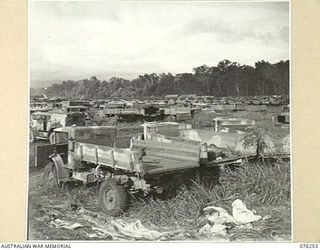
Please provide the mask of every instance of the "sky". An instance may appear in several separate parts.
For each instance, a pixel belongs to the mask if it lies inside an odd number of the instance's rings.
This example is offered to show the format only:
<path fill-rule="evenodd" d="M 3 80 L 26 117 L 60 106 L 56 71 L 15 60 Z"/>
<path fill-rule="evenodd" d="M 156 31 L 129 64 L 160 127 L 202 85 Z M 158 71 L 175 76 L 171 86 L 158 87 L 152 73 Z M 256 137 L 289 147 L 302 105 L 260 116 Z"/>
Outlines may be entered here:
<path fill-rule="evenodd" d="M 29 44 L 30 66 L 30 87 L 42 87 L 65 80 L 78 80 L 95 76 L 102 80 L 107 80 L 114 76 L 132 79 L 146 73 L 173 73 L 192 72 L 193 68 L 201 65 L 216 66 L 218 62 L 226 59 L 243 64 L 252 65 L 261 59 L 272 63 L 289 59 L 289 2 L 216 2 L 200 1 L 196 2 L 178 1 L 116 1 L 29 1 Z"/>

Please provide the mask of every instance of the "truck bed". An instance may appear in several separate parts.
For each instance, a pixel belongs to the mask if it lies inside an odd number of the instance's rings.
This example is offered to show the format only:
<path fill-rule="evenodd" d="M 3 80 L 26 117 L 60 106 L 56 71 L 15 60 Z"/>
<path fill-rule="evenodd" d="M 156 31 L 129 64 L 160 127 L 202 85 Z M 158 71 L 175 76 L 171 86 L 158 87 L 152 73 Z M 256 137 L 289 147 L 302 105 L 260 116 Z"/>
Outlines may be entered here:
<path fill-rule="evenodd" d="M 200 167 L 200 152 L 199 145 L 192 144 L 181 142 L 174 142 L 168 143 L 149 141 L 137 140 L 133 140 L 132 149 L 126 148 L 125 149 L 112 147 L 113 143 L 109 142 L 109 145 L 99 145 L 96 141 L 91 143 L 81 141 L 76 143 L 76 148 L 75 153 L 80 159 L 80 160 L 102 165 L 109 166 L 115 169 L 121 169 L 127 172 L 138 173 L 142 173 L 149 175 L 178 172 L 195 168 Z M 249 158 L 242 156 L 233 156 L 215 160 L 205 163 L 207 167 L 215 167 L 227 164 L 232 164 L 241 162 L 245 158 Z"/>
<path fill-rule="evenodd" d="M 186 169 L 194 168 L 199 166 L 199 147 L 196 145 L 187 145 L 183 143 L 160 143 L 141 141 L 135 141 L 131 150 L 128 148 L 118 148 L 112 147 L 110 143 L 107 145 L 99 145 L 96 141 L 91 143 L 92 142 L 87 140 L 85 141 L 76 141 L 75 154 L 82 161 L 84 161 L 102 165 L 109 166 L 115 169 L 121 169 L 128 172 L 137 173 L 154 174 L 179 171 Z"/>

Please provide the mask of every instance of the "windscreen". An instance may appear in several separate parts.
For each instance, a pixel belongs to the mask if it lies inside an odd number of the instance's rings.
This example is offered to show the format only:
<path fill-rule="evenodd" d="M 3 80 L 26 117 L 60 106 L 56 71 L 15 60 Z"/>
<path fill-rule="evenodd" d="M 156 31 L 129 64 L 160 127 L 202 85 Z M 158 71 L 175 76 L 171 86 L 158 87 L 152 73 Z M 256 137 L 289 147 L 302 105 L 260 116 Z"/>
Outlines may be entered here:
<path fill-rule="evenodd" d="M 60 132 L 55 132 L 55 144 L 61 144 L 68 143 L 68 133 Z"/>

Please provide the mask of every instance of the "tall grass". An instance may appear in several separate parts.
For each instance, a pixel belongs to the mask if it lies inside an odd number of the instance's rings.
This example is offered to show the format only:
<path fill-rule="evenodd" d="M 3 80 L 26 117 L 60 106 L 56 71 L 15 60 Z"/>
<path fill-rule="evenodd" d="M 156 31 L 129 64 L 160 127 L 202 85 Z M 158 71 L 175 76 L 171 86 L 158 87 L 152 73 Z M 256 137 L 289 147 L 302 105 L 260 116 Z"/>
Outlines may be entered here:
<path fill-rule="evenodd" d="M 217 117 L 217 115 L 216 113 L 212 113 L 203 111 L 200 112 L 195 114 L 192 120 L 192 125 L 194 128 L 198 128 L 211 127 L 213 126 L 213 118 Z"/>
<path fill-rule="evenodd" d="M 219 184 L 208 187 L 203 185 L 197 178 L 191 185 L 183 186 L 176 191 L 172 198 L 164 199 L 159 199 L 151 197 L 137 198 L 133 199 L 129 210 L 122 215 L 122 218 L 129 221 L 135 221 L 139 219 L 147 228 L 163 231 L 180 230 L 184 232 L 183 237 L 198 240 L 199 236 L 197 233 L 201 227 L 208 223 L 203 211 L 206 206 L 211 205 L 222 207 L 231 213 L 231 203 L 236 199 L 240 199 L 246 204 L 248 208 L 256 210 L 258 214 L 268 218 L 256 222 L 253 229 L 240 229 L 236 227 L 231 228 L 228 232 L 228 236 L 230 240 L 274 240 L 279 236 L 283 238 L 283 235 L 290 239 L 291 226 L 290 205 L 290 164 L 282 161 L 272 164 L 247 163 L 242 166 L 231 168 L 226 167 L 220 170 Z M 68 219 L 68 213 L 73 213 L 77 208 L 82 207 L 93 212 L 99 212 L 100 209 L 97 202 L 96 195 L 97 190 L 94 186 L 90 187 L 78 186 L 80 187 L 65 187 L 66 190 L 56 193 L 49 193 L 52 204 L 62 202 L 68 209 L 65 214 Z M 37 194 L 48 195 L 42 192 L 39 184 Z M 31 194 L 32 198 L 36 194 Z"/>
<path fill-rule="evenodd" d="M 207 220 L 203 213 L 203 208 L 210 205 L 222 207 L 232 213 L 231 203 L 236 199 L 240 199 L 246 204 L 248 208 L 256 210 L 259 215 L 266 216 L 270 219 L 257 222 L 254 229 L 245 231 L 235 228 L 230 229 L 230 239 L 235 240 L 248 240 L 248 237 L 257 240 L 273 240 L 276 235 L 285 235 L 290 239 L 290 167 L 289 163 L 283 162 L 278 162 L 271 164 L 263 163 L 247 163 L 239 167 L 231 168 L 227 167 L 220 169 L 219 183 L 208 187 L 203 185 L 197 178 L 191 185 L 180 187 L 171 198 L 165 199 L 160 199 L 153 197 L 145 197 L 132 199 L 132 203 L 128 211 L 123 214 L 122 218 L 130 221 L 134 221 L 138 219 L 146 226 L 151 229 L 154 227 L 158 230 L 160 226 L 164 230 L 178 230 L 187 231 L 189 239 L 198 239 L 197 232 L 200 228 L 206 224 Z M 70 203 L 77 206 L 82 206 L 92 211 L 100 211 L 96 199 L 94 187 L 88 189 L 84 187 L 64 193 L 66 200 Z"/>
<path fill-rule="evenodd" d="M 234 196 L 234 198 L 238 198 L 253 206 L 266 205 L 272 205 L 290 201 L 290 163 L 280 162 L 272 164 L 262 163 L 250 164 L 246 164 L 234 170 L 226 167 L 221 173 L 220 181 L 221 185 L 217 187 L 217 191 L 221 197 L 225 197 Z"/>
<path fill-rule="evenodd" d="M 231 212 L 231 203 L 236 199 L 240 199 L 247 205 L 249 209 L 254 209 L 283 204 L 290 202 L 290 169 L 289 164 L 283 162 L 270 165 L 254 164 L 248 163 L 238 168 L 233 169 L 229 168 L 222 169 L 220 175 L 220 183 L 210 188 L 204 187 L 200 182 L 195 182 L 188 188 L 184 186 L 178 190 L 177 194 L 173 199 L 165 200 L 152 199 L 152 198 L 133 201 L 133 206 L 125 216 L 140 218 L 145 222 L 150 222 L 159 226 L 175 229 L 182 227 L 191 230 L 198 228 L 205 223 L 201 218 L 203 208 L 209 205 L 213 205 L 223 207 Z"/>

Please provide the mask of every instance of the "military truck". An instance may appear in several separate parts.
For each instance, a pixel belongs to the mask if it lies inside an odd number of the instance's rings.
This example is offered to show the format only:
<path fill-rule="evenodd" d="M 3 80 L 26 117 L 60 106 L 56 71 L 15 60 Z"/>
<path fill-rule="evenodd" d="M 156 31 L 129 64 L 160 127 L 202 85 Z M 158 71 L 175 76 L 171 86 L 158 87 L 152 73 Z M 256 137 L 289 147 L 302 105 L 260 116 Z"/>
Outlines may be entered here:
<path fill-rule="evenodd" d="M 182 183 L 189 182 L 196 176 L 199 169 L 216 167 L 225 164 L 238 164 L 242 162 L 241 157 L 224 159 L 218 158 L 212 161 L 208 161 L 207 147 L 198 142 L 174 139 L 159 141 L 150 139 L 150 130 L 145 126 L 143 135 L 136 137 L 124 137 L 118 136 L 116 126 L 95 126 L 91 127 L 63 127 L 54 129 L 53 144 L 49 145 L 42 145 L 37 147 L 36 160 L 38 166 L 45 165 L 43 172 L 43 181 L 45 188 L 60 187 L 73 182 L 80 182 L 86 185 L 93 184 L 98 186 L 98 198 L 101 209 L 106 213 L 116 217 L 129 207 L 129 193 L 141 193 L 145 195 L 153 193 L 161 194 L 166 191 L 174 189 Z"/>
<path fill-rule="evenodd" d="M 74 111 L 70 109 L 65 112 L 63 111 L 41 112 L 35 112 L 30 115 L 29 139 L 29 142 L 33 142 L 37 139 L 43 139 L 48 140 L 52 143 L 53 141 L 54 129 L 60 127 L 70 126 L 74 125 L 81 126 L 85 126 L 86 122 L 87 115 L 84 109 Z"/>

